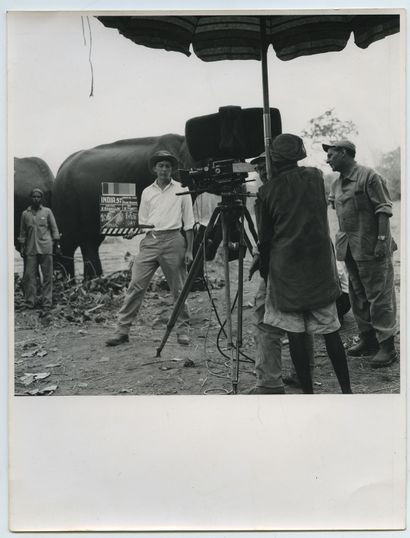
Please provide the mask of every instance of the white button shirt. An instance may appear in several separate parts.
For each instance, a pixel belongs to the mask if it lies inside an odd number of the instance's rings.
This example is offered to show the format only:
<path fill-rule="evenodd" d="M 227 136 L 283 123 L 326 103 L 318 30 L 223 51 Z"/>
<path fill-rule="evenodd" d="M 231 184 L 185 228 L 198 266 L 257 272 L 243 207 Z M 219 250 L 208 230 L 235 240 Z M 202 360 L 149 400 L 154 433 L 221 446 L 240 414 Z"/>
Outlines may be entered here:
<path fill-rule="evenodd" d="M 144 225 L 153 225 L 156 231 L 180 229 L 182 226 L 185 231 L 193 228 L 194 224 L 192 201 L 190 194 L 180 196 L 176 196 L 176 193 L 185 192 L 189 191 L 186 187 L 182 187 L 179 183 L 171 179 L 170 183 L 163 189 L 158 186 L 157 181 L 143 190 L 141 200 L 139 211 L 139 224 Z"/>

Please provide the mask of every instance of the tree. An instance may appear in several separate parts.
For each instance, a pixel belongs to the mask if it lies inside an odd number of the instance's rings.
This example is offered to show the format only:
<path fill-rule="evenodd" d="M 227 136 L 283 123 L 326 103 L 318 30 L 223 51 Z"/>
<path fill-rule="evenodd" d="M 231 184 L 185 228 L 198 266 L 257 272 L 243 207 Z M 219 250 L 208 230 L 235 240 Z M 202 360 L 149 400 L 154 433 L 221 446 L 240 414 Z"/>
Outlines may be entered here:
<path fill-rule="evenodd" d="M 307 127 L 302 132 L 302 137 L 310 139 L 313 145 L 327 141 L 334 141 L 338 139 L 342 139 L 347 138 L 352 135 L 357 135 L 358 131 L 357 126 L 351 121 L 342 121 L 336 116 L 333 108 L 326 111 L 319 116 L 310 120 Z"/>
<path fill-rule="evenodd" d="M 332 142 L 354 136 L 358 135 L 358 130 L 355 124 L 351 121 L 342 121 L 336 116 L 335 109 L 333 108 L 326 111 L 322 114 L 310 120 L 306 128 L 302 130 L 301 136 L 303 137 L 308 155 L 306 160 L 306 164 L 320 168 L 325 174 L 325 183 L 326 191 L 328 192 L 330 185 L 338 175 L 332 172 L 326 162 L 326 155 L 323 150 L 322 143 L 327 142 Z"/>
<path fill-rule="evenodd" d="M 386 180 L 392 200 L 399 200 L 401 196 L 401 178 L 400 147 L 399 147 L 391 151 L 382 154 L 376 167 L 376 171 Z"/>

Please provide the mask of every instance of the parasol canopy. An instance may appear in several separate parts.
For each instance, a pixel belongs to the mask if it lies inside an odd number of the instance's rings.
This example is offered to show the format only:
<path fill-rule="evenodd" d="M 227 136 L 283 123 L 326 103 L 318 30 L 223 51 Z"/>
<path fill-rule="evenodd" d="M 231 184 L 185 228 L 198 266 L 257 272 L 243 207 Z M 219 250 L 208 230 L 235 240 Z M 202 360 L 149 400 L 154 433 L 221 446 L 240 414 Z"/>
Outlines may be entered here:
<path fill-rule="evenodd" d="M 353 33 L 356 46 L 365 49 L 373 42 L 400 31 L 400 14 L 382 15 L 320 15 L 218 16 L 103 16 L 97 18 L 107 27 L 116 28 L 120 34 L 138 44 L 153 48 L 163 49 L 182 53 L 189 56 L 191 44 L 196 56 L 204 61 L 261 59 L 261 22 L 265 23 L 265 47 L 272 46 L 278 58 L 285 61 L 302 56 L 334 51 L 342 51 Z"/>
<path fill-rule="evenodd" d="M 343 50 L 352 35 L 357 46 L 364 49 L 374 42 L 400 31 L 400 14 L 392 9 L 393 14 L 320 14 L 298 15 L 246 15 L 154 16 L 104 16 L 96 17 L 107 27 L 116 28 L 123 36 L 140 45 L 183 53 L 189 57 L 191 45 L 196 56 L 205 62 L 224 60 L 262 60 L 262 77 L 265 149 L 268 156 L 271 143 L 267 63 L 267 50 L 271 44 L 277 57 L 285 61 L 303 56 Z M 266 160 L 268 178 L 271 174 L 269 158 Z"/>

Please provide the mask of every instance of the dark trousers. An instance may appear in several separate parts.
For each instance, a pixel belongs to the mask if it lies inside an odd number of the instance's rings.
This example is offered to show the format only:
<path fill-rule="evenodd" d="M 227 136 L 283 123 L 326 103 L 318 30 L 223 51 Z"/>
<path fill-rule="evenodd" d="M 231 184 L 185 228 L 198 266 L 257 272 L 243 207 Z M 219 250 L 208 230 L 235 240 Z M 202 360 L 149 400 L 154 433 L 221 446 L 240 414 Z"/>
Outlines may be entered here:
<path fill-rule="evenodd" d="M 42 303 L 44 307 L 51 307 L 52 303 L 52 285 L 53 263 L 53 258 L 52 254 L 38 254 L 36 255 L 27 255 L 25 258 L 24 285 L 25 301 L 29 306 L 34 307 L 37 294 L 37 282 L 38 268 L 40 267 L 43 279 L 42 290 Z"/>

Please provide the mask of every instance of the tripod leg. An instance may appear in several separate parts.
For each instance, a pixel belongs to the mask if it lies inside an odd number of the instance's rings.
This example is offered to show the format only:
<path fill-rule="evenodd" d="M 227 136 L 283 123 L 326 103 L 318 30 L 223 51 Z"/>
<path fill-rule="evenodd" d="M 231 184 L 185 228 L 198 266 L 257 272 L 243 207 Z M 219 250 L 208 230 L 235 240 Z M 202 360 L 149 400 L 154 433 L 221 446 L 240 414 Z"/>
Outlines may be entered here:
<path fill-rule="evenodd" d="M 243 264 L 245 249 L 246 248 L 245 241 L 244 218 L 244 214 L 240 215 L 239 228 L 240 233 L 239 240 L 238 267 L 238 299 L 237 322 L 237 331 L 236 354 L 236 361 L 232 365 L 232 381 L 233 393 L 236 395 L 239 378 L 239 364 L 240 350 L 242 346 L 243 330 Z"/>
<path fill-rule="evenodd" d="M 175 304 L 169 320 L 167 324 L 167 328 L 163 338 L 156 352 L 156 357 L 160 357 L 160 354 L 178 318 L 184 303 L 191 289 L 193 281 L 194 281 L 200 267 L 203 262 L 204 252 L 203 243 L 205 244 L 208 237 L 213 228 L 219 213 L 219 208 L 217 207 L 212 215 L 204 234 L 202 242 L 198 250 L 182 290 Z"/>
<path fill-rule="evenodd" d="M 227 347 L 231 354 L 231 364 L 233 370 L 234 360 L 234 352 L 232 336 L 232 324 L 231 305 L 230 282 L 229 262 L 228 225 L 227 217 L 222 210 L 221 216 L 222 228 L 222 235 L 224 258 L 225 293 L 226 320 L 227 334 Z M 235 394 L 235 388 L 233 385 L 233 390 Z"/>
<path fill-rule="evenodd" d="M 258 241 L 258 237 L 256 229 L 254 223 L 250 214 L 247 208 L 245 206 L 244 210 L 244 214 L 249 227 L 249 230 L 256 244 Z M 249 244 L 248 247 L 249 249 Z"/>

